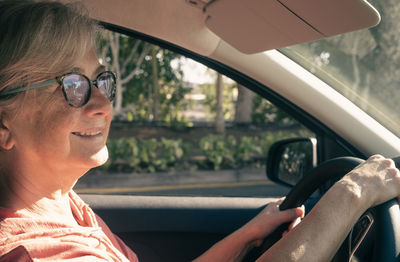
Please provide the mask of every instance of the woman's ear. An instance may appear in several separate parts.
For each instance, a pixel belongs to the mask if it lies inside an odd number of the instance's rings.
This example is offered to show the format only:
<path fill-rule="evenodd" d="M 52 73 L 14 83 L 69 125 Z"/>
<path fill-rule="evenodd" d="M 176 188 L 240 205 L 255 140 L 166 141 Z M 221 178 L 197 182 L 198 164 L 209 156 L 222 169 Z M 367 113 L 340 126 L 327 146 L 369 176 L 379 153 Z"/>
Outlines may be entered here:
<path fill-rule="evenodd" d="M 14 141 L 13 141 L 11 132 L 7 126 L 8 126 L 4 117 L 3 111 L 2 113 L 0 110 L 0 149 L 7 150 L 11 150 L 14 146 Z"/>

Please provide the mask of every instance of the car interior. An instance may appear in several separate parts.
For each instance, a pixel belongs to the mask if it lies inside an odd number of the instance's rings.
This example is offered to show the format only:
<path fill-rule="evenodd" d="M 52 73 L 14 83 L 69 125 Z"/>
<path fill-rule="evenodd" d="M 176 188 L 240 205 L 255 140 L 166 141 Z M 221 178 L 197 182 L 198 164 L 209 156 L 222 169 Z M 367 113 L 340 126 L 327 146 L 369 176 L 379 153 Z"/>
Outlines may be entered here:
<path fill-rule="evenodd" d="M 292 184 L 279 176 L 279 165 L 283 160 L 283 153 L 288 144 L 299 141 L 285 141 L 275 144 L 266 158 L 269 180 L 295 188 L 290 192 L 285 205 L 289 207 L 305 204 L 307 212 L 331 185 L 378 148 L 390 156 L 398 156 L 400 145 L 399 139 L 347 99 L 331 90 L 329 85 L 281 53 L 277 49 L 375 26 L 381 21 L 380 13 L 365 0 L 339 0 L 335 1 L 321 0 L 300 1 L 286 0 L 254 0 L 250 1 L 230 0 L 133 0 L 129 1 L 83 0 L 90 16 L 98 21 L 106 29 L 145 41 L 173 51 L 207 66 L 218 72 L 227 76 L 271 102 L 286 112 L 315 134 L 315 138 L 305 141 L 313 145 L 311 156 L 313 169 L 305 178 L 300 177 Z M 140 261 L 192 261 L 218 241 L 248 221 L 276 197 L 172 196 L 151 196 L 100 194 L 79 194 L 82 198 L 137 255 Z M 332 261 L 396 261 L 400 248 L 398 225 L 399 212 L 393 210 L 393 201 L 385 206 L 370 210 L 362 216 Z M 250 253 L 244 261 L 254 261 L 258 254 L 268 248 L 275 240 Z M 365 130 L 361 135 L 353 130 Z"/>

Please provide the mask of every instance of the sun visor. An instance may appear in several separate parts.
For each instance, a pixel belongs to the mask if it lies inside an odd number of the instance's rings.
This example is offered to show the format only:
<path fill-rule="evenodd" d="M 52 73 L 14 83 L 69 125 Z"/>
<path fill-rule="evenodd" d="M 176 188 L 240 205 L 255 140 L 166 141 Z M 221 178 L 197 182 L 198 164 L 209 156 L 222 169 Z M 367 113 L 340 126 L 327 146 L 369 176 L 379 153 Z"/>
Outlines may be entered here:
<path fill-rule="evenodd" d="M 223 40 L 242 52 L 250 54 L 272 49 L 280 48 L 300 43 L 312 41 L 335 35 L 371 27 L 377 25 L 380 20 L 380 15 L 369 3 L 363 0 L 248 0 L 217 0 L 211 2 L 204 9 L 206 16 L 206 26 Z"/>

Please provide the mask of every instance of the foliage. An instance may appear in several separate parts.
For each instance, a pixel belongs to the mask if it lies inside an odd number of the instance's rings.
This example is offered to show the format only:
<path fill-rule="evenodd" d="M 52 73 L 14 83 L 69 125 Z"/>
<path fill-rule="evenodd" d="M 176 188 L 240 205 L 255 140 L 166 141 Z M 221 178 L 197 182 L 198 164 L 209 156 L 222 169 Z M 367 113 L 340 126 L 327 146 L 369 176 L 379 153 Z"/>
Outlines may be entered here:
<path fill-rule="evenodd" d="M 157 47 L 158 54 L 155 57 L 159 69 L 157 73 L 158 83 L 160 87 L 159 92 L 160 113 L 159 120 L 167 123 L 181 120 L 178 112 L 185 110 L 188 104 L 183 99 L 185 94 L 190 93 L 190 88 L 184 86 L 183 82 L 179 78 L 182 73 L 179 67 L 175 69 L 171 67 L 171 61 L 180 56 L 177 54 Z M 130 108 L 129 112 L 130 114 L 129 120 L 148 122 L 154 120 L 154 113 L 152 107 L 154 103 L 153 91 L 153 86 L 150 75 L 152 71 L 152 56 L 147 56 L 141 67 L 141 74 L 139 74 L 127 83 L 127 90 L 125 95 L 124 106 Z"/>
<path fill-rule="evenodd" d="M 232 136 L 226 137 L 222 135 L 209 135 L 204 137 L 200 140 L 199 145 L 203 153 L 206 157 L 205 166 L 211 168 L 215 170 L 219 170 L 223 166 L 227 168 L 233 168 L 235 165 L 235 160 L 234 156 L 236 144 L 237 143 L 236 139 Z"/>
<path fill-rule="evenodd" d="M 313 167 L 312 155 L 313 149 L 312 143 L 308 142 L 301 141 L 301 142 L 292 143 L 285 146 L 281 155 L 282 156 L 280 164 L 279 173 L 279 178 L 283 181 L 289 184 L 294 185 Z"/>
<path fill-rule="evenodd" d="M 214 121 L 216 114 L 216 89 L 215 82 L 211 84 L 201 84 L 198 88 L 205 96 L 204 105 L 208 112 L 207 117 L 207 121 Z M 224 80 L 223 99 L 223 111 L 225 120 L 233 120 L 234 116 L 234 94 L 233 89 L 234 83 L 231 83 Z"/>
<path fill-rule="evenodd" d="M 235 153 L 236 163 L 236 167 L 243 168 L 241 167 L 253 166 L 259 168 L 264 164 L 266 155 L 263 152 L 262 144 L 260 144 L 260 137 L 251 137 L 245 136 L 240 139 L 237 147 Z"/>
<path fill-rule="evenodd" d="M 277 141 L 293 137 L 302 137 L 302 136 L 306 137 L 311 136 L 306 133 L 307 132 L 295 133 L 291 131 L 279 131 L 277 132 L 267 132 L 263 135 L 261 137 L 259 142 L 262 149 L 262 153 L 265 157 L 268 153 L 268 151 L 272 144 Z"/>
<path fill-rule="evenodd" d="M 114 105 L 115 119 L 142 122 L 160 121 L 171 126 L 188 126 L 192 125 L 183 112 L 192 108 L 195 102 L 184 97 L 195 89 L 206 96 L 202 103 L 207 112 L 205 121 L 214 122 L 216 114 L 216 87 L 215 83 L 196 85 L 184 81 L 184 72 L 181 67 L 185 61 L 180 54 L 171 51 L 119 33 L 105 31 L 99 44 L 99 57 L 110 69 L 117 72 L 117 94 Z M 291 118 L 263 98 L 256 96 L 254 100 L 252 119 L 254 123 L 290 122 Z M 235 108 L 238 93 L 236 88 L 237 84 L 224 76 L 223 101 L 223 110 L 224 120 L 233 121 L 235 116 L 235 110 L 240 110 Z M 209 69 L 208 74 L 215 76 L 215 71 Z"/>
<path fill-rule="evenodd" d="M 134 138 L 121 138 L 117 139 L 110 139 L 107 143 L 110 157 L 104 168 L 111 171 L 140 172 L 146 172 L 165 171 L 173 169 L 176 163 L 177 163 L 185 157 L 187 147 L 183 144 L 181 140 L 172 140 L 163 138 L 159 141 L 153 138 L 151 139 L 138 141 Z"/>
<path fill-rule="evenodd" d="M 295 120 L 289 115 L 285 112 L 281 110 L 267 100 L 263 98 L 260 96 L 255 96 L 253 100 L 253 105 L 252 122 L 257 124 L 260 123 L 295 123 Z"/>
<path fill-rule="evenodd" d="M 118 81 L 123 82 L 123 87 L 117 91 L 123 93 L 122 110 L 118 111 L 115 118 L 124 120 L 149 122 L 155 119 L 154 105 L 159 102 L 159 119 L 156 120 L 168 123 L 178 122 L 186 120 L 178 113 L 188 108 L 188 103 L 183 99 L 185 94 L 189 93 L 191 88 L 185 85 L 182 80 L 183 73 L 180 66 L 180 55 L 171 51 L 150 44 L 134 38 L 125 36 L 121 34 L 106 32 L 100 42 L 99 55 L 105 64 L 113 70 L 117 72 Z M 154 50 L 154 55 L 150 54 L 150 50 Z M 154 80 L 157 84 L 156 88 L 154 85 Z M 173 62 L 177 65 L 172 67 Z M 155 58 L 155 68 L 153 63 Z"/>
<path fill-rule="evenodd" d="M 211 170 L 230 169 L 250 167 L 258 168 L 265 165 L 265 160 L 270 146 L 276 141 L 292 137 L 307 136 L 312 135 L 309 131 L 302 129 L 296 131 L 289 131 L 267 132 L 259 136 L 248 136 L 236 137 L 232 135 L 226 136 L 219 134 L 210 134 L 203 137 L 198 141 L 188 142 L 184 142 L 180 139 L 165 139 L 167 138 L 139 140 L 132 138 L 125 138 L 111 139 L 107 142 L 110 158 L 104 167 L 107 171 L 136 172 L 149 172 L 179 170 L 196 169 L 198 168 Z M 203 156 L 196 159 L 193 155 L 199 150 Z"/>

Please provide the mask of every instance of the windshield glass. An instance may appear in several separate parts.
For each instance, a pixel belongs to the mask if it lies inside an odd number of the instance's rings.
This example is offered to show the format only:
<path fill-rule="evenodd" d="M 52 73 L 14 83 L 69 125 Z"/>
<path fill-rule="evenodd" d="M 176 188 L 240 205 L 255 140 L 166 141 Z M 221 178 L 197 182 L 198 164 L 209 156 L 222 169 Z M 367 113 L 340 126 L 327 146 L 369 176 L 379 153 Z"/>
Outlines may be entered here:
<path fill-rule="evenodd" d="M 302 44 L 280 49 L 280 51 L 303 66 L 342 94 L 398 136 L 400 136 L 400 88 L 400 1 L 381 1 L 375 0 L 370 3 L 376 7 L 381 15 L 381 21 L 379 25 L 373 28 L 345 34 L 309 43 Z"/>

